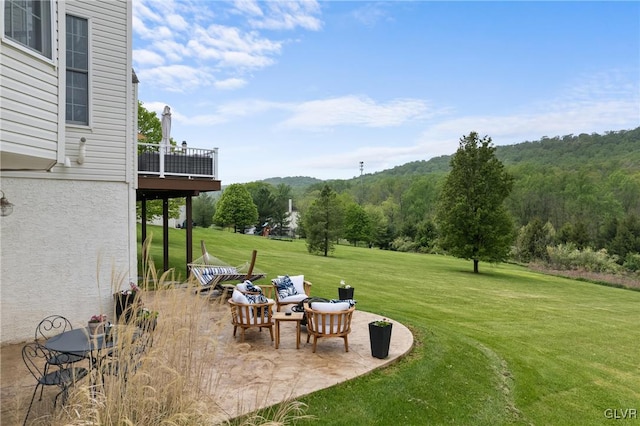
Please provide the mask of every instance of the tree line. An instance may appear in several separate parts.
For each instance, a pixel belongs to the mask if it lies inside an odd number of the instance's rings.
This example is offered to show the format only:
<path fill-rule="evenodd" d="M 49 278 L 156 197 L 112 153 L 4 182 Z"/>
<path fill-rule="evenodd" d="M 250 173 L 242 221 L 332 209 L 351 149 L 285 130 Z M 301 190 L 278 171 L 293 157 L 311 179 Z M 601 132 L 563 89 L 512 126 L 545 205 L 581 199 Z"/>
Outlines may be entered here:
<path fill-rule="evenodd" d="M 524 262 L 552 260 L 548 247 L 560 247 L 569 253 L 589 250 L 606 254 L 613 263 L 638 271 L 640 244 L 640 128 L 629 131 L 608 132 L 604 135 L 596 134 L 548 138 L 507 147 L 485 146 L 491 150 L 491 160 L 499 162 L 510 177 L 510 187 L 499 207 L 510 220 L 512 232 L 502 232 L 509 237 L 509 258 Z M 330 254 L 332 245 L 344 241 L 357 245 L 393 250 L 440 253 L 453 252 L 451 242 L 446 243 L 456 228 L 451 228 L 444 234 L 444 223 L 438 219 L 438 210 L 443 204 L 442 196 L 452 172 L 457 154 L 423 162 L 415 162 L 386 171 L 347 180 L 320 181 L 302 186 L 289 185 L 286 179 L 280 179 L 277 187 L 267 182 L 256 182 L 245 185 L 253 202 L 257 207 L 259 219 L 246 221 L 242 225 L 253 225 L 258 229 L 274 215 L 268 211 L 274 208 L 269 199 L 281 196 L 279 206 L 272 210 L 281 213 L 276 220 L 283 230 L 287 228 L 287 207 L 282 195 L 293 198 L 294 208 L 299 214 L 297 236 L 309 239 L 321 234 L 322 245 L 312 240 L 309 251 Z M 331 229 L 318 229 L 322 221 L 320 215 L 328 212 L 332 221 Z M 469 134 L 479 147 L 488 142 L 474 134 Z M 468 181 L 462 181 L 458 191 L 469 187 Z"/>
<path fill-rule="evenodd" d="M 611 131 L 604 134 L 565 135 L 507 146 L 493 147 L 488 139 L 481 139 L 473 133 L 461 139 L 461 147 L 473 139 L 476 148 L 484 148 L 485 160 L 499 163 L 509 177 L 510 184 L 499 207 L 510 220 L 512 232 L 502 231 L 509 239 L 508 257 L 517 261 L 571 263 L 565 259 L 558 260 L 558 252 L 570 257 L 591 251 L 607 259 L 607 267 L 622 266 L 635 271 L 640 270 L 640 128 L 631 130 Z M 408 163 L 391 169 L 346 180 L 323 181 L 308 177 L 271 178 L 263 181 L 225 187 L 221 196 L 206 193 L 194 198 L 193 219 L 200 226 L 232 226 L 237 233 L 250 229 L 257 235 L 293 235 L 308 239 L 310 252 L 328 255 L 334 244 L 345 241 L 351 244 L 390 250 L 438 253 L 456 253 L 452 240 L 460 224 L 447 228 L 442 216 L 443 193 L 453 197 L 450 182 L 456 161 L 463 158 L 460 148 L 456 154 Z M 148 143 L 159 143 L 161 136 L 160 118 L 139 103 L 138 132 Z M 289 199 L 298 217 L 296 230 L 290 229 Z M 172 199 L 169 204 L 171 217 L 178 217 L 181 201 Z M 161 214 L 161 204 L 150 202 L 147 213 L 153 217 Z M 471 187 L 464 181 L 458 185 L 458 195 Z M 330 230 L 321 226 L 331 222 Z M 454 212 L 455 203 L 448 207 Z"/>

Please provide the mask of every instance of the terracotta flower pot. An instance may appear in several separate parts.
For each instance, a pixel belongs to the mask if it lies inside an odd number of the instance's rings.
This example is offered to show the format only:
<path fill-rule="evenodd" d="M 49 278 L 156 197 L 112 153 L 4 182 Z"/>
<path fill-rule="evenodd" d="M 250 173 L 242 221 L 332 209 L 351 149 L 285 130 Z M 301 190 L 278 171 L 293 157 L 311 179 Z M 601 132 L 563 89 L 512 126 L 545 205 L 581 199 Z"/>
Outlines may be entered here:
<path fill-rule="evenodd" d="M 103 334 L 105 331 L 105 327 L 106 323 L 104 322 L 89 322 L 88 325 L 89 332 L 91 336 L 96 335 Z"/>

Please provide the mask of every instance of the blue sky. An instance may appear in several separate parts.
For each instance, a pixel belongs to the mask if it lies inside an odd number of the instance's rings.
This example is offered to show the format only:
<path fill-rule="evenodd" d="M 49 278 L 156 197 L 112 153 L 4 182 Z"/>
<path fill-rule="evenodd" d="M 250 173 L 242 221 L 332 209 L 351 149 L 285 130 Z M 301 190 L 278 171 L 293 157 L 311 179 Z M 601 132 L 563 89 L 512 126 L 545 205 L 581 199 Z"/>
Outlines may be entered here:
<path fill-rule="evenodd" d="M 455 153 L 460 138 L 472 131 L 491 137 L 497 146 L 550 137 L 640 127 L 640 2 L 455 2 L 397 1 L 387 2 L 343 1 L 259 1 L 133 0 L 134 68 L 140 80 L 139 97 L 147 109 L 161 113 L 165 104 L 172 109 L 172 137 L 179 142 L 186 140 L 190 147 L 219 148 L 219 177 L 224 185 L 284 176 L 308 176 L 324 179 L 347 179 L 359 175 L 359 161 L 364 161 L 364 173 L 372 173 L 410 162 Z"/>

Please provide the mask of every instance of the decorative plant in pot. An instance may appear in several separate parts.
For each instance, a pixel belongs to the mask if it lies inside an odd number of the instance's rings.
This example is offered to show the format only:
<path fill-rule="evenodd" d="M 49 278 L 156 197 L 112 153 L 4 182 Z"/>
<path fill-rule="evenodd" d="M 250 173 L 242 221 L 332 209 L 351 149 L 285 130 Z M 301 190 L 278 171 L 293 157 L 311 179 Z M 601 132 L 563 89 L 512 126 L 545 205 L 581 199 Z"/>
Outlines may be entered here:
<path fill-rule="evenodd" d="M 132 317 L 134 317 L 137 310 L 141 303 L 140 292 L 140 288 L 134 283 L 130 281 L 129 288 L 114 294 L 115 304 L 115 310 L 116 320 L 121 321 L 121 317 L 124 316 L 124 322 L 129 323 Z"/>
<path fill-rule="evenodd" d="M 143 308 L 138 310 L 136 320 L 137 325 L 146 332 L 150 332 L 155 330 L 157 324 L 157 320 L 159 313 L 156 311 L 152 311 L 147 308 Z"/>
<path fill-rule="evenodd" d="M 392 330 L 392 324 L 388 319 L 384 318 L 385 319 L 369 322 L 369 330 L 371 350 L 372 356 L 381 359 L 388 357 Z"/>
<path fill-rule="evenodd" d="M 340 285 L 338 289 L 339 295 L 339 299 L 342 300 L 346 300 L 353 299 L 354 297 L 354 288 L 348 284 L 343 280 L 340 280 Z"/>
<path fill-rule="evenodd" d="M 107 316 L 103 314 L 93 315 L 88 322 L 88 327 L 90 335 L 103 334 L 105 331 Z"/>

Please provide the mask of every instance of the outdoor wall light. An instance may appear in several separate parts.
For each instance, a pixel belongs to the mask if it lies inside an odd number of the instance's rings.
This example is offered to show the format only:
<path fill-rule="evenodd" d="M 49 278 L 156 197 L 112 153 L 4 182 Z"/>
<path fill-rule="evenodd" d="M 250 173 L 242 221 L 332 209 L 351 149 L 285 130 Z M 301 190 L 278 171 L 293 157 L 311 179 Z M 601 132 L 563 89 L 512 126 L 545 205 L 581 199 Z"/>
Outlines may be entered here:
<path fill-rule="evenodd" d="M 0 199 L 0 216 L 9 216 L 13 211 L 13 204 L 6 198 L 5 197 L 4 192 L 0 190 L 0 194 L 1 192 L 2 196 Z"/>

